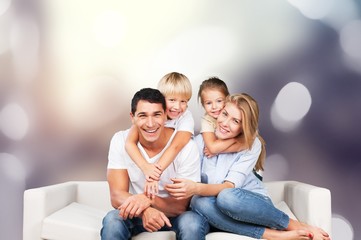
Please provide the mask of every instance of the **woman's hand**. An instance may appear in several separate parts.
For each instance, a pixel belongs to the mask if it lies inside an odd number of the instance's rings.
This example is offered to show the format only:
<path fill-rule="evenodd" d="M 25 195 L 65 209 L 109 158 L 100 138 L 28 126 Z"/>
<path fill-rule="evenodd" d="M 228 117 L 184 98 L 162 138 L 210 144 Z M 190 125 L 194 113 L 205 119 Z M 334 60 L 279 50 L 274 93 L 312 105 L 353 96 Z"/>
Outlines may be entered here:
<path fill-rule="evenodd" d="M 173 182 L 173 184 L 167 184 L 165 187 L 165 188 L 169 193 L 171 196 L 178 200 L 185 199 L 189 198 L 194 195 L 197 194 L 197 183 L 187 179 L 171 179 Z"/>

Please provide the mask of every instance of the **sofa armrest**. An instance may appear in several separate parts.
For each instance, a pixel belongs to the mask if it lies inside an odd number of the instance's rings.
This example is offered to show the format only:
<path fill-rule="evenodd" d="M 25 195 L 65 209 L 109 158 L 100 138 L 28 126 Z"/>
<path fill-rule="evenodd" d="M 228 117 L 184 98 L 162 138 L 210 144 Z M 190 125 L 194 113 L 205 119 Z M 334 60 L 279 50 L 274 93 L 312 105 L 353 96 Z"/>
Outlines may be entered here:
<path fill-rule="evenodd" d="M 296 216 L 299 221 L 303 222 L 320 227 L 330 234 L 331 234 L 331 221 L 332 217 L 331 204 L 331 194 L 329 189 L 324 188 L 315 186 L 308 184 L 295 181 L 289 181 L 285 183 L 284 195 L 284 199 L 287 204 L 291 210 Z"/>
<path fill-rule="evenodd" d="M 68 183 L 63 183 L 39 188 L 29 189 L 24 192 L 24 205 L 23 228 L 23 240 L 37 240 L 41 239 L 42 223 L 43 219 L 51 214 L 56 211 L 66 206 L 72 202 L 76 201 L 77 187 L 75 183 L 67 182 Z"/>

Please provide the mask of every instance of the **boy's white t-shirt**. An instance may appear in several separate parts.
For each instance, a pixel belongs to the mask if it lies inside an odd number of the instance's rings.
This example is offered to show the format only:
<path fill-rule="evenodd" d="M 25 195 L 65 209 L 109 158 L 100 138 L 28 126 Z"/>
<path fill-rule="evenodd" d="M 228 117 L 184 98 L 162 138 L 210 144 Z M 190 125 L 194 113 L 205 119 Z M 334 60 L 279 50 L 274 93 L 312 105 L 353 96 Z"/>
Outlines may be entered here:
<path fill-rule="evenodd" d="M 166 127 L 173 128 L 177 130 L 178 131 L 185 131 L 190 132 L 193 136 L 194 134 L 194 120 L 191 112 L 187 109 L 182 115 L 175 119 L 167 120 L 165 124 Z"/>

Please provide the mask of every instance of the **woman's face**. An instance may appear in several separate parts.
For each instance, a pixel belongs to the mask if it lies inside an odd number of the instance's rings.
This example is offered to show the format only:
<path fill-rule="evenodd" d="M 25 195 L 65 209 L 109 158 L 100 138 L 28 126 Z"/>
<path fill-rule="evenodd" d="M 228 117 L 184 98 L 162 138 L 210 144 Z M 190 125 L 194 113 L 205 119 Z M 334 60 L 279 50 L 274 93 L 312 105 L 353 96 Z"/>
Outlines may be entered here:
<path fill-rule="evenodd" d="M 227 139 L 231 138 L 236 137 L 242 132 L 243 132 L 242 125 L 242 121 L 241 110 L 233 103 L 228 102 L 223 109 L 217 119 L 217 125 L 215 133 L 218 139 Z"/>

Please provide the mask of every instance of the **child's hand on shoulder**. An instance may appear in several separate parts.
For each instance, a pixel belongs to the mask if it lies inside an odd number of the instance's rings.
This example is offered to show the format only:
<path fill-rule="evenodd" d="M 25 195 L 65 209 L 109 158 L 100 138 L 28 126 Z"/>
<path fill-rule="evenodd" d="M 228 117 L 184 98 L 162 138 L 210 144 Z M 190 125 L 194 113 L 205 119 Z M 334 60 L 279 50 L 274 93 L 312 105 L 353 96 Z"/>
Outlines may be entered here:
<path fill-rule="evenodd" d="M 204 151 L 203 151 L 205 156 L 208 158 L 210 158 L 216 155 L 217 154 L 212 154 L 208 149 L 207 147 L 204 147 Z"/>
<path fill-rule="evenodd" d="M 162 173 L 162 171 L 161 167 L 157 164 L 156 163 L 154 164 L 148 163 L 142 170 L 145 177 L 147 181 L 159 181 L 160 177 Z"/>

